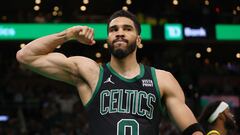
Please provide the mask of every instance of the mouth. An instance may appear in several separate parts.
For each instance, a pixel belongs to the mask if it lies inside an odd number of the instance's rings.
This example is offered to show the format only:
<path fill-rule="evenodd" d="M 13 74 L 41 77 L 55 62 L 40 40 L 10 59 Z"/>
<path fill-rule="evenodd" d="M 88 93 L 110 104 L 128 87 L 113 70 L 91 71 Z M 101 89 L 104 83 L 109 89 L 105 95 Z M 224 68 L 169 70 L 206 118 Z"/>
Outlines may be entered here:
<path fill-rule="evenodd" d="M 122 41 L 118 41 L 114 42 L 114 44 L 128 44 L 126 42 Z"/>
<path fill-rule="evenodd" d="M 125 39 L 117 39 L 113 40 L 113 43 L 111 44 L 127 44 L 129 42 Z"/>

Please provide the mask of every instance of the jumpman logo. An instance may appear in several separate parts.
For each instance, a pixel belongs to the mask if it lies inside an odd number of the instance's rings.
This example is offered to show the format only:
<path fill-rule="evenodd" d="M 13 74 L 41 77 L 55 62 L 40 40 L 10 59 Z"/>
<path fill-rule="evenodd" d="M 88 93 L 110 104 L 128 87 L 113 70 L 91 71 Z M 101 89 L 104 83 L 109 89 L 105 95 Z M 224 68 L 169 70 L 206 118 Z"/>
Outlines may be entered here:
<path fill-rule="evenodd" d="M 110 75 L 107 79 L 107 80 L 103 82 L 105 83 L 109 83 L 116 84 L 112 81 L 111 80 L 112 75 Z"/>

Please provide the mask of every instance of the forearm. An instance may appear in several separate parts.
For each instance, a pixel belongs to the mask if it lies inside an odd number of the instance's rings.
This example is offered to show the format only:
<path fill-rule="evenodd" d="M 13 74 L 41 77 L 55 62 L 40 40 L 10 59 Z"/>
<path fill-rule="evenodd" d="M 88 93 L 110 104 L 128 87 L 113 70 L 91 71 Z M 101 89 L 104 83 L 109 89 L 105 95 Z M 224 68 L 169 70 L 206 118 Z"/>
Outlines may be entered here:
<path fill-rule="evenodd" d="M 68 40 L 67 35 L 65 31 L 58 33 L 42 37 L 32 41 L 25 46 L 19 51 L 18 52 L 17 56 L 20 55 L 20 57 L 27 57 L 43 55 L 47 54 L 54 51 L 56 47 L 62 44 Z"/>
<path fill-rule="evenodd" d="M 173 107 L 168 108 L 172 116 L 176 123 L 179 127 L 182 132 L 185 133 L 182 135 L 203 135 L 202 131 L 203 131 L 201 127 L 198 123 L 195 117 L 192 112 L 188 107 L 186 104 L 179 102 L 175 102 L 171 101 L 175 106 L 179 106 L 176 108 L 177 107 L 171 108 Z"/>
<path fill-rule="evenodd" d="M 176 123 L 181 131 L 182 131 L 190 125 L 197 122 L 196 118 L 194 116 L 191 111 L 184 102 L 181 101 L 177 98 L 167 98 L 166 101 L 166 105 L 169 113 L 172 118 Z"/>
<path fill-rule="evenodd" d="M 93 38 L 93 29 L 86 26 L 75 26 L 71 27 L 62 32 L 54 34 L 39 38 L 31 42 L 21 49 L 21 50 L 17 52 L 17 60 L 23 63 L 27 63 L 33 61 L 39 57 L 47 54 L 54 51 L 56 47 L 60 45 L 69 40 L 74 39 L 80 42 L 81 43 L 91 45 L 95 44 L 95 40 Z"/>

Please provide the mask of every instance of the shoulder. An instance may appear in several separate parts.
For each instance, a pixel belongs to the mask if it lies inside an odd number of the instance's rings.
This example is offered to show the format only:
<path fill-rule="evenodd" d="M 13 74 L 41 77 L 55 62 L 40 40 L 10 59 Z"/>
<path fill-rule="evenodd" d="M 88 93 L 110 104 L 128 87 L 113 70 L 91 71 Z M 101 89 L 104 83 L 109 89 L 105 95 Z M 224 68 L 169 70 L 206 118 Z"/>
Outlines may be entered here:
<path fill-rule="evenodd" d="M 183 91 L 181 87 L 176 79 L 172 73 L 168 71 L 157 69 L 154 71 L 156 72 L 156 76 L 158 81 L 158 83 L 161 93 L 164 97 L 164 95 L 167 96 L 165 95 L 172 96 L 176 96 L 183 100 L 184 100 L 184 96 Z"/>
<path fill-rule="evenodd" d="M 173 77 L 172 73 L 168 71 L 159 69 L 155 69 L 156 75 L 159 76 L 169 77 Z"/>
<path fill-rule="evenodd" d="M 167 84 L 173 82 L 177 81 L 176 80 L 172 73 L 168 71 L 157 69 L 155 69 L 155 73 L 158 80 L 158 82 L 162 82 L 162 84 L 162 85 L 166 83 L 163 83 L 164 82 L 169 82 Z"/>
<path fill-rule="evenodd" d="M 80 78 L 85 81 L 89 83 L 89 84 L 94 86 L 97 81 L 100 78 L 98 78 L 101 71 L 101 67 L 98 63 L 91 59 L 86 57 L 80 56 L 75 56 L 67 58 L 73 63 L 75 68 L 74 69 L 78 77 L 79 78 Z M 92 83 L 94 84 L 91 84 Z"/>

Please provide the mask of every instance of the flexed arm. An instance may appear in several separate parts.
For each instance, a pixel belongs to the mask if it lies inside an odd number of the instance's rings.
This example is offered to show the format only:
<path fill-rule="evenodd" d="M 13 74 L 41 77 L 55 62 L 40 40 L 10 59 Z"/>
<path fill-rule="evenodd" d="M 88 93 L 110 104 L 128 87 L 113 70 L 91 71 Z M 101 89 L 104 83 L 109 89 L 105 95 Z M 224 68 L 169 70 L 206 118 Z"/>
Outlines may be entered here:
<path fill-rule="evenodd" d="M 30 69 L 38 73 L 50 78 L 66 82 L 74 85 L 76 82 L 76 78 L 79 78 L 83 80 L 86 80 L 85 74 L 82 74 L 82 69 L 87 68 L 83 66 L 79 68 L 79 62 L 86 66 L 97 67 L 97 64 L 93 60 L 83 57 L 70 57 L 68 58 L 64 55 L 60 53 L 53 53 L 56 47 L 70 40 L 74 39 L 84 44 L 91 45 L 95 44 L 94 37 L 93 29 L 86 26 L 74 26 L 63 31 L 59 33 L 54 34 L 45 36 L 37 39 L 27 44 L 27 45 L 17 52 L 16 56 L 18 61 Z M 87 62 L 89 64 L 83 64 Z"/>

